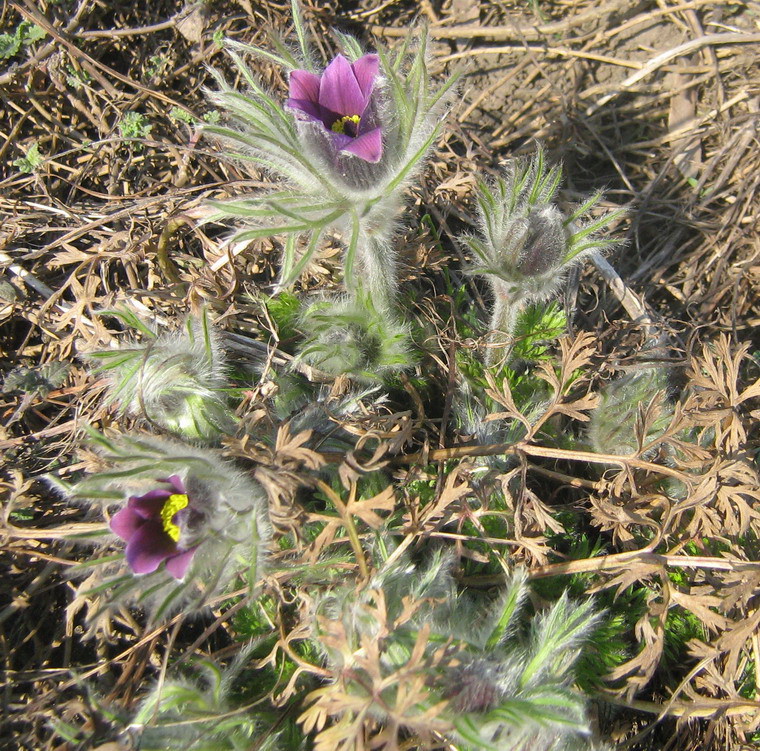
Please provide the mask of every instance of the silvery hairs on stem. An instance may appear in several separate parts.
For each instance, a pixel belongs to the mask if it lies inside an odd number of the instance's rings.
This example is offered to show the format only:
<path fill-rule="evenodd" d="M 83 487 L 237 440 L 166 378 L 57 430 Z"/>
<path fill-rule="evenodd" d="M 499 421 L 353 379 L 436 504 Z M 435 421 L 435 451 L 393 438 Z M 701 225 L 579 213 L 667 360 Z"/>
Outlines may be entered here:
<path fill-rule="evenodd" d="M 235 584 L 246 584 L 252 598 L 266 562 L 268 543 L 272 534 L 266 494 L 259 484 L 222 458 L 216 450 L 195 448 L 145 435 L 123 435 L 112 439 L 89 429 L 89 436 L 107 467 L 88 476 L 71 486 L 49 477 L 51 484 L 63 492 L 72 502 L 88 504 L 110 514 L 109 531 L 125 542 L 124 555 L 110 556 L 81 563 L 74 573 L 92 574 L 98 585 L 83 594 L 99 595 L 101 611 L 123 599 L 147 607 L 156 621 L 180 609 L 187 611 L 204 607 L 212 599 Z"/>
<path fill-rule="evenodd" d="M 603 196 L 598 191 L 566 216 L 555 203 L 562 176 L 561 166 L 546 167 L 545 150 L 539 145 L 532 159 L 518 158 L 508 161 L 502 175 L 490 183 L 479 181 L 476 195 L 479 233 L 461 237 L 462 243 L 476 255 L 470 273 L 482 275 L 488 281 L 494 298 L 491 325 L 492 337 L 487 359 L 489 365 L 507 359 L 518 314 L 527 303 L 545 301 L 553 295 L 570 269 L 580 264 L 591 254 L 615 245 L 617 241 L 601 235 L 609 225 L 623 214 L 623 210 L 606 213 L 594 220 L 588 216 Z"/>
<path fill-rule="evenodd" d="M 183 326 L 175 332 L 157 333 L 128 310 L 114 310 L 101 313 L 119 318 L 132 329 L 142 334 L 142 342 L 132 341 L 117 348 L 82 353 L 83 359 L 97 364 L 94 371 L 107 376 L 109 383 L 106 395 L 106 404 L 117 404 L 119 413 L 143 418 L 181 438 L 197 442 L 211 443 L 236 430 L 236 417 L 228 405 L 224 389 L 229 385 L 226 376 L 226 361 L 218 333 L 213 327 L 205 310 L 198 315 L 190 315 Z"/>
<path fill-rule="evenodd" d="M 526 423 L 513 419 L 487 419 L 496 409 L 489 407 L 488 398 L 477 385 L 473 385 L 467 378 L 461 378 L 454 403 L 454 413 L 459 431 L 474 440 L 480 445 L 516 443 L 524 438 L 528 430 Z M 547 403 L 545 395 L 536 392 L 519 405 L 525 419 L 532 424 L 546 411 Z M 473 459 L 475 465 L 497 468 L 503 471 L 515 464 L 515 456 L 508 454 L 480 457 Z"/>
<path fill-rule="evenodd" d="M 634 455 L 640 453 L 645 458 L 652 458 L 660 445 L 659 439 L 670 425 L 674 410 L 668 398 L 668 382 L 667 369 L 660 367 L 648 367 L 632 371 L 604 385 L 600 392 L 600 402 L 590 413 L 587 436 L 593 450 L 600 454 Z"/>
<path fill-rule="evenodd" d="M 272 39 L 272 51 L 228 40 L 224 44 L 247 88 L 244 92 L 231 87 L 219 73 L 214 73 L 219 89 L 209 93 L 212 102 L 226 114 L 226 125 L 203 125 L 204 132 L 220 141 L 228 157 L 261 166 L 284 182 L 283 190 L 211 204 L 218 210 L 211 219 L 233 218 L 244 223 L 232 240 L 241 241 L 280 235 L 286 236 L 280 282 L 282 288 L 296 280 L 317 251 L 326 232 L 338 230 L 345 242 L 344 281 L 350 293 L 363 286 L 380 306 L 392 301 L 397 284 L 396 261 L 392 240 L 405 186 L 418 170 L 439 133 L 453 79 L 435 89 L 427 67 L 427 35 L 424 27 L 413 29 L 399 47 L 366 55 L 354 38 L 337 32 L 341 52 L 322 70 L 309 45 L 297 1 L 292 0 L 293 17 L 298 46 L 294 51 L 281 40 Z M 274 62 L 289 74 L 289 96 L 267 92 L 243 60 L 243 54 L 254 54 Z"/>

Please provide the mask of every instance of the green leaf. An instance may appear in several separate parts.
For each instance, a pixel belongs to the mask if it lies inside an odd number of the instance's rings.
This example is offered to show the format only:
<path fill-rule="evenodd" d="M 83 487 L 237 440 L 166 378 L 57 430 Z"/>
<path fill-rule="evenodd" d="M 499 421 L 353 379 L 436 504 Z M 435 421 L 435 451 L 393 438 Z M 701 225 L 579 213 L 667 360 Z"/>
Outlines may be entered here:
<path fill-rule="evenodd" d="M 312 231 L 309 245 L 297 263 L 291 267 L 290 265 L 294 256 L 297 236 L 292 234 L 286 243 L 286 256 L 290 259 L 287 264 L 284 261 L 281 276 L 281 280 L 278 286 L 280 288 L 286 287 L 295 281 L 317 251 L 319 242 L 324 230 L 322 227 Z"/>
<path fill-rule="evenodd" d="M 139 331 L 146 336 L 152 339 L 156 338 L 157 334 L 153 331 L 134 313 L 126 309 L 105 309 L 107 310 L 98 311 L 94 314 L 101 316 L 111 316 L 118 319 L 127 326 L 135 330 Z"/>
<path fill-rule="evenodd" d="M 528 594 L 527 587 L 525 583 L 527 577 L 525 571 L 521 569 L 514 573 L 494 611 L 500 611 L 486 643 L 486 649 L 493 649 L 506 638 L 511 628 L 515 614 L 519 611 Z"/>
<path fill-rule="evenodd" d="M 45 30 L 35 24 L 28 24 L 22 33 L 22 43 L 25 45 L 29 45 L 46 37 L 47 33 Z M 24 26 L 23 22 L 20 26 Z"/>
<path fill-rule="evenodd" d="M 534 681 L 539 674 L 551 674 L 553 678 L 562 679 L 566 671 L 575 660 L 573 652 L 588 635 L 598 617 L 590 600 L 582 603 L 572 603 L 565 593 L 546 614 L 536 619 L 532 628 L 533 655 L 520 676 L 520 685 L 524 687 Z"/>
<path fill-rule="evenodd" d="M 300 307 L 300 301 L 295 295 L 287 291 L 284 291 L 273 297 L 268 298 L 265 302 L 268 311 L 276 326 L 280 339 L 289 339 L 296 335 L 296 324 Z"/>
<path fill-rule="evenodd" d="M 12 34 L 0 34 L 0 59 L 8 59 L 14 56 L 20 52 L 22 46 L 27 46 L 44 38 L 47 34 L 42 28 L 28 21 L 22 21 L 16 28 Z"/>
<path fill-rule="evenodd" d="M 43 158 L 40 153 L 38 144 L 35 141 L 24 156 L 14 161 L 13 163 L 22 173 L 29 174 L 37 171 L 43 162 Z"/>
<path fill-rule="evenodd" d="M 361 57 L 364 53 L 359 43 L 354 37 L 336 30 L 337 31 L 332 32 L 336 35 L 339 45 L 351 60 L 354 61 Z"/>
<path fill-rule="evenodd" d="M 310 55 L 301 13 L 300 6 L 298 0 L 291 0 L 291 7 L 294 26 L 303 58 L 305 62 L 309 60 Z"/>
<path fill-rule="evenodd" d="M 0 35 L 0 59 L 8 59 L 17 54 L 21 47 L 21 41 L 17 36 L 4 33 Z"/>

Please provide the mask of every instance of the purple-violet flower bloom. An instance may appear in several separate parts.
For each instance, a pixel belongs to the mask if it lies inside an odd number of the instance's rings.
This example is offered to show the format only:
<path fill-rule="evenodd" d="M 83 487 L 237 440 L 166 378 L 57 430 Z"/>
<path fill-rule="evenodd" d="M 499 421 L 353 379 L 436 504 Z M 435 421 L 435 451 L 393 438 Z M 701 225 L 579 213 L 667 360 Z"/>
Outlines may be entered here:
<path fill-rule="evenodd" d="M 382 129 L 378 123 L 377 114 L 373 105 L 373 92 L 378 78 L 379 60 L 377 54 L 367 54 L 352 63 L 339 53 L 320 75 L 304 70 L 295 70 L 290 73 L 288 107 L 302 114 L 308 120 L 322 125 L 327 132 L 337 152 L 351 154 L 366 162 L 377 163 L 381 159 L 383 151 Z"/>
<path fill-rule="evenodd" d="M 162 562 L 166 562 L 166 571 L 176 579 L 183 579 L 197 547 L 182 548 L 180 544 L 183 528 L 199 514 L 192 508 L 183 482 L 177 474 L 161 481 L 170 487 L 152 490 L 141 496 L 130 496 L 126 506 L 111 518 L 110 527 L 113 532 L 126 542 L 126 560 L 135 574 L 145 574 L 155 572 Z"/>

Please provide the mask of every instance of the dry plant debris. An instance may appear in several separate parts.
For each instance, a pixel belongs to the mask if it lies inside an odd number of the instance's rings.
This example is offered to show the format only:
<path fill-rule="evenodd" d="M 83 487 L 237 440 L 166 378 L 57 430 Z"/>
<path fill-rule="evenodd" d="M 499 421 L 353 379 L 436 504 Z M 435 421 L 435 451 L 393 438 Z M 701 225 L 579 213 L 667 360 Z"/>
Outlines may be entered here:
<path fill-rule="evenodd" d="M 474 719 L 493 709 L 531 663 L 530 619 L 548 640 L 550 616 L 594 599 L 579 632 L 587 633 L 572 677 L 557 674 L 552 707 L 566 701 L 564 722 L 576 722 L 575 695 L 588 697 L 588 728 L 609 748 L 744 751 L 760 744 L 760 487 L 757 464 L 760 385 L 758 179 L 760 9 L 755 2 L 584 0 L 300 3 L 319 71 L 333 58 L 343 30 L 369 49 L 399 47 L 419 20 L 427 25 L 433 86 L 459 71 L 458 92 L 424 169 L 406 189 L 407 207 L 394 241 L 399 268 L 398 303 L 418 356 L 392 349 L 383 381 L 325 373 L 326 359 L 298 357 L 303 336 L 318 324 L 299 311 L 299 299 L 319 303 L 339 293 L 344 242 L 327 231 L 292 289 L 274 297 L 282 254 L 306 251 L 280 235 L 230 240 L 230 226 L 207 221 L 212 203 L 277 189 L 269 172 L 228 158 L 198 128 L 225 122 L 203 91 L 215 88 L 211 67 L 238 89 L 243 83 L 223 39 L 270 49 L 270 35 L 294 36 L 289 2 L 102 4 L 89 0 L 8 0 L 0 17 L 1 146 L 0 311 L 2 494 L 0 634 L 3 683 L 0 744 L 10 749 L 166 748 L 180 726 L 194 748 L 469 749 L 485 742 Z M 206 589 L 200 610 L 167 609 L 159 619 L 149 601 L 121 600 L 88 565 L 98 556 L 119 556 L 124 544 L 82 545 L 107 530 L 102 508 L 69 503 L 44 477 L 72 485 L 103 470 L 103 458 L 84 437 L 89 425 L 119 448 L 118 435 L 167 435 L 173 428 L 138 393 L 130 409 L 119 409 L 103 397 L 125 371 L 95 371 L 82 355 L 134 346 L 138 367 L 170 340 L 176 359 L 187 312 L 219 331 L 205 374 L 212 390 L 222 381 L 231 401 L 191 414 L 195 426 L 231 425 L 218 452 L 267 494 L 272 531 L 265 574 Z M 478 179 L 492 185 L 508 160 L 534 154 L 534 139 L 544 144 L 549 164 L 564 164 L 558 204 L 565 213 L 599 190 L 598 216 L 622 210 L 611 230 L 622 246 L 576 271 L 549 307 L 521 312 L 509 361 L 487 367 L 489 287 L 468 273 L 475 259 L 459 238 L 476 233 Z M 271 58 L 247 59 L 263 88 L 287 97 L 288 77 Z M 512 736 L 492 717 L 505 748 L 553 748 L 553 716 L 536 736 Z M 499 613 L 509 615 L 507 592 L 520 600 L 521 623 L 498 632 Z M 475 675 L 499 675 L 485 693 Z M 340 313 L 348 331 L 355 323 L 350 305 Z M 514 665 L 495 664 L 497 643 Z"/>

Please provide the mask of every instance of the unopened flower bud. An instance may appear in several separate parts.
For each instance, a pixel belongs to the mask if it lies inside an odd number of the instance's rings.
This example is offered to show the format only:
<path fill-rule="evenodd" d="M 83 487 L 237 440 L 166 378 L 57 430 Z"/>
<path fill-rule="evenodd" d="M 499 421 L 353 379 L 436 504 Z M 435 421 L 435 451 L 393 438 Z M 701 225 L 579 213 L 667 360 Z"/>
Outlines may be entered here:
<path fill-rule="evenodd" d="M 166 409 L 164 426 L 172 433 L 192 440 L 205 441 L 213 440 L 223 434 L 234 432 L 236 428 L 236 422 L 233 414 L 222 398 L 217 393 L 210 397 L 207 393 L 190 392 L 180 393 L 178 401 L 175 408 Z"/>
<path fill-rule="evenodd" d="M 365 295 L 357 299 L 345 298 L 323 300 L 308 307 L 301 316 L 301 327 L 306 337 L 298 358 L 319 370 L 332 375 L 346 374 L 363 381 L 376 381 L 392 373 L 407 369 L 412 362 L 408 348 L 409 334 L 407 327 L 393 320 L 387 311 L 376 309 Z"/>
<path fill-rule="evenodd" d="M 187 439 L 208 442 L 216 440 L 225 433 L 234 432 L 236 425 L 235 416 L 227 405 L 224 390 L 226 385 L 224 356 L 216 333 L 211 329 L 205 314 L 197 318 L 191 318 L 180 332 L 157 336 L 147 341 L 116 349 L 92 352 L 85 355 L 87 359 L 99 362 L 98 371 L 106 373 L 110 379 L 107 401 L 118 404 L 120 412 L 145 419 Z"/>
<path fill-rule="evenodd" d="M 560 265 L 567 250 L 567 239 L 562 214 L 555 205 L 548 205 L 529 212 L 526 222 L 527 226 L 523 247 L 520 251 L 515 270 L 527 277 L 536 277 L 544 274 Z"/>
<path fill-rule="evenodd" d="M 555 203 L 562 175 L 560 166 L 546 167 L 544 150 L 540 146 L 531 160 L 517 159 L 511 161 L 502 175 L 491 184 L 480 183 L 477 199 L 480 233 L 462 238 L 463 242 L 475 256 L 471 273 L 483 274 L 492 288 L 494 305 L 491 322 L 491 346 L 486 360 L 490 364 L 503 360 L 508 356 L 518 315 L 527 303 L 545 301 L 552 296 L 569 270 L 584 260 L 590 253 L 614 244 L 612 240 L 602 237 L 601 233 L 619 212 L 605 215 L 595 220 L 588 220 L 586 215 L 600 200 L 601 194 L 592 196 L 568 216 L 564 216 Z"/>
<path fill-rule="evenodd" d="M 497 662 L 486 657 L 470 659 L 464 663 L 449 669 L 442 679 L 444 697 L 450 700 L 451 708 L 457 712 L 485 712 L 496 706 L 503 695 L 503 691 L 499 687 L 500 666 Z"/>

